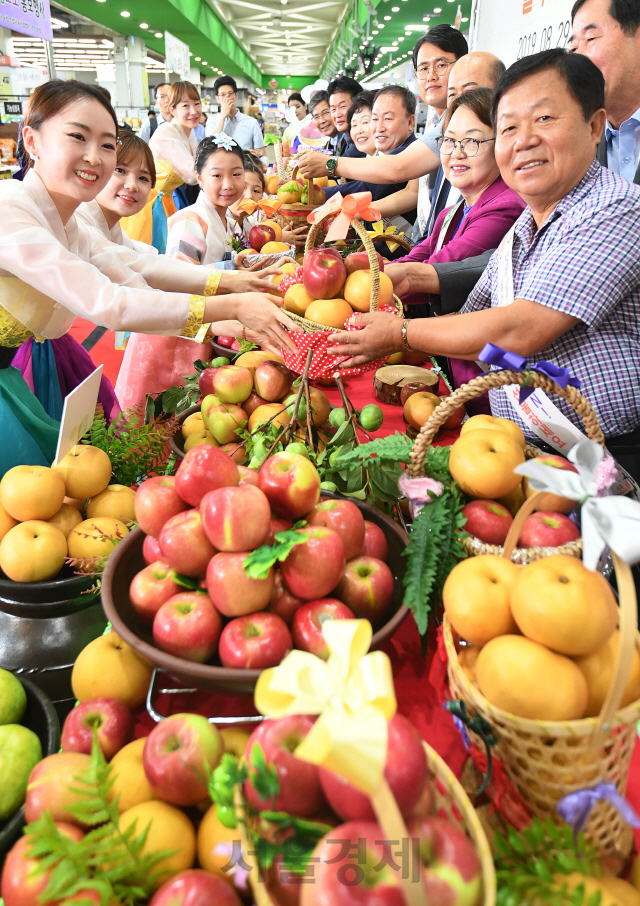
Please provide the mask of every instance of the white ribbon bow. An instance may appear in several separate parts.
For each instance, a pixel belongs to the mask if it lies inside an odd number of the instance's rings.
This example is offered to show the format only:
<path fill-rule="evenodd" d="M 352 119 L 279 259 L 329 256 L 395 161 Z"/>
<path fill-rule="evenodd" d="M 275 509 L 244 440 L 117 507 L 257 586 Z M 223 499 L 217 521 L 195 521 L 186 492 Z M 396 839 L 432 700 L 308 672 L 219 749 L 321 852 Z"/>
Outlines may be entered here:
<path fill-rule="evenodd" d="M 559 469 L 532 459 L 516 467 L 515 472 L 529 478 L 530 485 L 534 490 L 553 493 L 582 503 L 581 520 L 583 544 L 583 562 L 588 569 L 595 570 L 605 547 L 609 547 L 619 557 L 630 565 L 640 561 L 640 503 L 623 496 L 597 497 L 598 485 L 598 470 L 605 452 L 597 442 L 586 439 L 572 448 L 567 457 L 577 468 L 578 472 Z"/>

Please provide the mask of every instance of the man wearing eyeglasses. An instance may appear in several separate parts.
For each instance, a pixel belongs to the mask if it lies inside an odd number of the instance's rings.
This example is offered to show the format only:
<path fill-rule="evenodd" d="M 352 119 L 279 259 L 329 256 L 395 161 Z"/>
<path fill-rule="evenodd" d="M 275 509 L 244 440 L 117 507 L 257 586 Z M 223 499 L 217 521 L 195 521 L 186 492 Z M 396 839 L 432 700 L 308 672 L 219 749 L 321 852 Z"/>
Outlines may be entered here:
<path fill-rule="evenodd" d="M 419 95 L 432 109 L 433 113 L 423 135 L 406 150 L 392 158 L 386 156 L 363 159 L 329 158 L 319 152 L 307 152 L 299 161 L 300 172 L 307 178 L 320 177 L 328 173 L 342 177 L 383 184 L 397 183 L 424 176 L 437 170 L 440 163 L 437 146 L 435 141 L 440 133 L 440 124 L 447 105 L 447 87 L 449 70 L 456 60 L 468 52 L 467 42 L 459 31 L 447 25 L 438 25 L 420 38 L 413 49 L 413 61 L 417 79 Z"/>
<path fill-rule="evenodd" d="M 327 137 L 327 141 L 323 148 L 327 149 L 333 149 L 332 141 L 337 134 L 337 129 L 332 119 L 329 102 L 329 97 L 326 91 L 322 90 L 314 93 L 309 101 L 308 110 L 316 127 L 321 134 Z"/>

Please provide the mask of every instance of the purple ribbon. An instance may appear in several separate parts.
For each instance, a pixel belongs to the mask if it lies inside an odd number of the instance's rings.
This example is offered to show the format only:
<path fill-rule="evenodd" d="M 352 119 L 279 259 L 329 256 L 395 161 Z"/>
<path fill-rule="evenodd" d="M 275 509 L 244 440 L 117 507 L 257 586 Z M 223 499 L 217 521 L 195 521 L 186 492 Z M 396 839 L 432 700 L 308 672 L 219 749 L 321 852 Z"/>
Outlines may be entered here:
<path fill-rule="evenodd" d="M 524 370 L 527 366 L 525 358 L 513 352 L 507 351 L 492 343 L 487 343 L 480 353 L 479 360 L 500 369 L 511 370 L 519 372 Z M 570 375 L 568 369 L 556 365 L 548 361 L 542 361 L 530 367 L 534 370 L 541 372 L 554 381 L 564 390 L 569 384 L 577 389 L 581 386 L 580 380 Z M 534 392 L 535 388 L 531 387 L 520 387 L 519 401 L 521 404 L 525 400 Z"/>
<path fill-rule="evenodd" d="M 584 829 L 593 808 L 599 800 L 608 801 L 621 815 L 626 822 L 633 827 L 640 827 L 640 820 L 631 806 L 618 791 L 615 785 L 609 782 L 602 782 L 591 788 L 586 788 L 564 796 L 557 802 L 556 810 L 567 823 L 573 827 L 574 835 Z"/>

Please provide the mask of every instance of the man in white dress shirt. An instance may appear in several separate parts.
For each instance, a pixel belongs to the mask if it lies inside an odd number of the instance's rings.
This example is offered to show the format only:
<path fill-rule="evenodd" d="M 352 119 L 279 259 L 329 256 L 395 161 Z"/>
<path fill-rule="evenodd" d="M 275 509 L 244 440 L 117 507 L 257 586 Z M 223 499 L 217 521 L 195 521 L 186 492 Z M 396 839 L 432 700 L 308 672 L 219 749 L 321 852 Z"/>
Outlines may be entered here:
<path fill-rule="evenodd" d="M 220 113 L 210 115 L 207 122 L 206 131 L 207 136 L 223 132 L 231 137 L 245 150 L 252 150 L 259 158 L 266 155 L 263 136 L 258 123 L 256 119 L 239 111 L 237 106 L 238 94 L 237 84 L 231 76 L 221 76 L 215 81 L 214 88 L 217 102 L 220 106 Z"/>
<path fill-rule="evenodd" d="M 161 83 L 155 87 L 155 102 L 160 111 L 156 116 L 157 122 L 158 127 L 164 122 L 170 122 L 173 118 L 169 110 L 168 99 L 170 87 L 170 83 Z M 141 138 L 148 143 L 151 136 L 151 119 L 149 118 L 143 124 L 140 133 Z"/>

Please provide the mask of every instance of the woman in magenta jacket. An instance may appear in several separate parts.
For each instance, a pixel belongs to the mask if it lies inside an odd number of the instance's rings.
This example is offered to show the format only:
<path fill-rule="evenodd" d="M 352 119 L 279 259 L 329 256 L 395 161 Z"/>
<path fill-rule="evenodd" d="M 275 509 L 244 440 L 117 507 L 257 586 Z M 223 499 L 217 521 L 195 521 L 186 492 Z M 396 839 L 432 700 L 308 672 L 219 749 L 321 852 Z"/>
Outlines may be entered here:
<path fill-rule="evenodd" d="M 445 114 L 441 144 L 441 159 L 445 177 L 460 191 L 460 201 L 440 213 L 428 238 L 416 246 L 409 254 L 387 266 L 385 271 L 393 281 L 396 294 L 400 296 L 410 318 L 412 306 L 430 302 L 430 296 L 422 285 L 428 285 L 425 265 L 460 260 L 479 255 L 498 246 L 524 209 L 525 204 L 515 192 L 507 187 L 500 175 L 494 152 L 495 136 L 490 117 L 491 90 L 479 87 L 455 99 Z M 474 362 L 452 359 L 449 363 L 454 386 L 459 386 L 482 372 Z M 474 412 L 490 412 L 487 399 L 481 398 L 470 405 Z"/>

